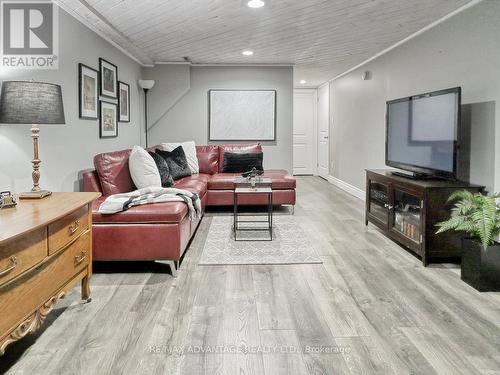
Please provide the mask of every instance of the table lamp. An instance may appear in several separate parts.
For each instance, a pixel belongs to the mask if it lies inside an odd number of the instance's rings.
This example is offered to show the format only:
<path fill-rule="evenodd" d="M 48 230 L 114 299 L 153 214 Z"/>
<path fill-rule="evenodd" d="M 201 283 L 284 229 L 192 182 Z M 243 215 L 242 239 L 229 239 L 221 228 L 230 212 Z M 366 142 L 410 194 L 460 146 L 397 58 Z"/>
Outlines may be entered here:
<path fill-rule="evenodd" d="M 40 164 L 38 144 L 39 134 L 39 129 L 38 124 L 65 124 L 65 119 L 63 106 L 61 86 L 48 83 L 29 81 L 3 81 L 1 90 L 0 103 L 0 123 L 11 124 L 32 124 L 31 129 L 31 136 L 33 141 L 34 157 L 32 161 L 33 167 L 32 178 L 33 182 L 33 186 L 30 192 L 20 194 L 19 199 L 30 199 L 43 198 L 52 194 L 50 191 L 42 190 L 39 185 L 40 173 Z"/>

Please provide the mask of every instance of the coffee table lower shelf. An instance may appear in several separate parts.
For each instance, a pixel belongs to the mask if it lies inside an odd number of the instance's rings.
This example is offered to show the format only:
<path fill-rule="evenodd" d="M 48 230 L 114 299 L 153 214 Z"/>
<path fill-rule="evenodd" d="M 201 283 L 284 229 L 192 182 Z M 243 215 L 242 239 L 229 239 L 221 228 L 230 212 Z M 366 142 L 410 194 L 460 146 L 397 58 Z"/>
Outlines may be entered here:
<path fill-rule="evenodd" d="M 273 214 L 272 191 L 272 187 L 265 187 L 258 187 L 254 188 L 248 187 L 236 187 L 234 190 L 234 201 L 233 224 L 234 241 L 273 241 Z M 263 214 L 255 213 L 244 215 L 239 212 L 238 209 L 239 202 L 238 201 L 239 195 L 245 195 L 248 194 L 262 194 L 267 196 L 267 213 Z M 247 238 L 243 239 L 238 239 L 238 232 L 242 232 L 244 231 L 248 232 L 253 231 L 269 231 L 269 238 L 261 239 L 251 239 Z M 266 223 L 267 227 L 240 227 L 240 223 Z M 253 217 L 257 216 L 268 217 L 264 220 L 240 220 L 239 217 L 251 216 Z"/>

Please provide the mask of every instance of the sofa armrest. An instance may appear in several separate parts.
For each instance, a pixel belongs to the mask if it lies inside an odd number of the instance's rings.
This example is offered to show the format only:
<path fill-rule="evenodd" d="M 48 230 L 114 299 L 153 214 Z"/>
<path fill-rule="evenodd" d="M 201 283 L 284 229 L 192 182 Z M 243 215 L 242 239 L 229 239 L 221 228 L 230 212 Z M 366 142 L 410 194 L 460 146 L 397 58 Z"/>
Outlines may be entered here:
<path fill-rule="evenodd" d="M 83 191 L 86 192 L 102 192 L 100 184 L 98 175 L 96 171 L 97 170 L 87 170 L 82 173 L 83 185 Z"/>

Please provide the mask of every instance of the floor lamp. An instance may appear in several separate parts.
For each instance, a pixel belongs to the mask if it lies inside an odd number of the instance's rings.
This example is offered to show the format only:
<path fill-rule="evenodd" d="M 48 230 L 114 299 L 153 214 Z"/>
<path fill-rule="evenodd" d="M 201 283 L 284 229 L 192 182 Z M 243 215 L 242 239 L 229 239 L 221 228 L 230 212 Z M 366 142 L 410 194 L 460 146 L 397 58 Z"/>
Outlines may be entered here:
<path fill-rule="evenodd" d="M 61 88 L 59 85 L 41 82 L 27 81 L 4 81 L 2 84 L 0 100 L 0 123 L 9 124 L 31 124 L 31 135 L 33 142 L 32 178 L 33 186 L 30 192 L 21 193 L 19 198 L 24 199 L 37 199 L 52 195 L 50 191 L 41 189 L 39 185 L 40 174 L 39 143 L 39 129 L 38 124 L 65 124 L 65 120 Z"/>
<path fill-rule="evenodd" d="M 146 149 L 148 146 L 148 115 L 147 98 L 147 94 L 150 89 L 154 86 L 155 82 L 154 80 L 139 80 L 138 83 L 140 87 L 144 90 L 145 102 L 145 141 Z"/>

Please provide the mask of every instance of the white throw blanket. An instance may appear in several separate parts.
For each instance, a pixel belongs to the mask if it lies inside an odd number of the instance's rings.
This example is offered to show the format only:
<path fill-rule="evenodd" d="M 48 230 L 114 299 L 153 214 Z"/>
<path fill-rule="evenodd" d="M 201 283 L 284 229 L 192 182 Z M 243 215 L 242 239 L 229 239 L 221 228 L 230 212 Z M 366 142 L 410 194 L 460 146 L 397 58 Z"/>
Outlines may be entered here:
<path fill-rule="evenodd" d="M 148 187 L 132 191 L 133 192 L 110 195 L 100 206 L 98 212 L 102 214 L 112 214 L 127 210 L 128 208 L 139 205 L 154 203 L 177 201 L 183 201 L 188 205 L 190 219 L 200 218 L 202 213 L 200 200 L 197 194 L 185 190 L 173 188 L 152 187 Z"/>

